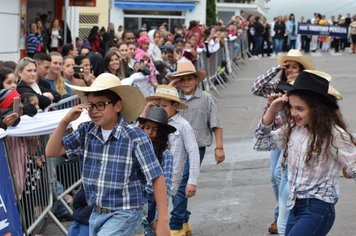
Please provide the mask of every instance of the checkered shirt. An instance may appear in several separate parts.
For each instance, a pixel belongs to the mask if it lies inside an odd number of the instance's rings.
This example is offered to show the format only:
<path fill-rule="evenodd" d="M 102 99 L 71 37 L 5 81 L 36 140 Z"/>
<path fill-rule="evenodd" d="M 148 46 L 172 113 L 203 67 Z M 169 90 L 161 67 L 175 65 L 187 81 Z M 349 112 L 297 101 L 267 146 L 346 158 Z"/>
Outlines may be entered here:
<path fill-rule="evenodd" d="M 143 130 L 128 124 L 124 119 L 120 119 L 111 133 L 108 140 L 104 141 L 102 135 L 100 127 L 91 122 L 86 122 L 80 125 L 77 130 L 63 138 L 63 142 L 65 147 L 67 156 L 69 157 L 79 156 L 83 162 L 83 180 L 84 188 L 88 204 L 109 209 L 109 210 L 132 209 L 142 207 L 143 203 L 143 189 L 147 179 L 149 182 L 163 174 L 159 163 L 154 153 L 152 145 L 150 140 Z"/>
<path fill-rule="evenodd" d="M 254 82 L 253 86 L 251 90 L 254 95 L 263 97 L 267 98 L 271 93 L 273 93 L 277 92 L 277 84 L 279 83 L 279 79 L 277 80 L 273 80 L 273 79 L 278 73 L 281 69 L 279 66 L 275 66 L 270 69 L 264 74 L 257 77 L 257 78 Z"/>

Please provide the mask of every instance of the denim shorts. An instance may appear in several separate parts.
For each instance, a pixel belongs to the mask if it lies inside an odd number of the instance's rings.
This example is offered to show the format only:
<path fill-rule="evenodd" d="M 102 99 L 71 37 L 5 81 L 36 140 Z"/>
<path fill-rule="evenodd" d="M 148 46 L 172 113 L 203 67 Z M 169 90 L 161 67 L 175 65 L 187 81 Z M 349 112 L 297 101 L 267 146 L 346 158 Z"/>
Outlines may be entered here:
<path fill-rule="evenodd" d="M 307 199 L 297 199 L 295 205 L 289 214 L 285 235 L 292 236 L 308 235 L 309 236 L 325 236 L 329 232 L 333 225 L 335 218 L 335 211 L 334 204 L 325 202 L 321 200 L 313 198 Z"/>

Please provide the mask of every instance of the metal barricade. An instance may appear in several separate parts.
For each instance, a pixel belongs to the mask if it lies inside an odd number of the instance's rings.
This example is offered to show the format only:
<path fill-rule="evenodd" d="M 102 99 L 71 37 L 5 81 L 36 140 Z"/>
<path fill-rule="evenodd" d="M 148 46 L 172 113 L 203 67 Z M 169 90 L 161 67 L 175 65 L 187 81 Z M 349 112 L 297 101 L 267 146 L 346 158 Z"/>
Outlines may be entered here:
<path fill-rule="evenodd" d="M 249 51 L 249 47 L 247 31 L 245 30 L 239 34 L 241 48 L 242 54 L 244 59 L 246 59 L 246 57 L 250 57 L 252 56 Z"/>
<path fill-rule="evenodd" d="M 210 71 L 209 64 L 208 66 L 207 54 L 204 50 L 203 52 L 199 53 L 199 62 L 200 68 L 205 69 L 207 72 L 207 77 L 204 79 L 203 84 L 204 89 L 212 95 L 215 100 L 216 100 L 216 96 L 220 95 L 217 89 L 214 84 L 210 81 L 210 74 L 209 76 Z"/>
<path fill-rule="evenodd" d="M 50 104 L 48 107 L 46 107 L 44 111 L 46 112 L 55 110 L 59 110 L 68 108 L 72 107 L 81 103 L 80 99 L 78 95 L 74 95 L 67 98 L 63 99 L 62 98 L 59 102 Z"/>

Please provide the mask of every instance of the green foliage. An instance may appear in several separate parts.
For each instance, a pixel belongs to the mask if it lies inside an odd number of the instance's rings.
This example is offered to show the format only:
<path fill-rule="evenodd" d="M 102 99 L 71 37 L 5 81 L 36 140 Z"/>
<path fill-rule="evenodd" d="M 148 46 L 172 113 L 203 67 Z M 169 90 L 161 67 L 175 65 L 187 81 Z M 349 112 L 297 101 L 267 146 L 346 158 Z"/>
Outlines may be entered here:
<path fill-rule="evenodd" d="M 206 15 L 206 24 L 209 25 L 214 24 L 212 23 L 216 22 L 217 15 L 216 12 L 216 0 L 207 0 Z"/>

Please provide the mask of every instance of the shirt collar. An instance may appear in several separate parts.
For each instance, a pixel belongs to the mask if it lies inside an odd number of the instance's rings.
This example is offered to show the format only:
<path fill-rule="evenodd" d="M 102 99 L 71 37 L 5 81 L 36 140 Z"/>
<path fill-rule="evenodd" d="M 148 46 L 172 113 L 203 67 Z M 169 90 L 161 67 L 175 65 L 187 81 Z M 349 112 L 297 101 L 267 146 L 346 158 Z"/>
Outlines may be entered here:
<path fill-rule="evenodd" d="M 123 128 L 123 127 L 127 125 L 127 122 L 120 116 L 111 133 L 111 135 L 115 137 L 117 139 L 119 139 L 120 134 Z M 95 136 L 96 137 L 100 137 L 99 135 L 101 132 L 101 127 L 96 125 L 95 126 L 93 122 L 92 124 L 94 125 L 92 129 L 90 129 L 88 133 L 89 133 Z"/>
<path fill-rule="evenodd" d="M 189 100 L 194 98 L 195 97 L 199 98 L 200 97 L 202 96 L 202 91 L 201 89 L 197 87 L 195 91 L 192 95 L 190 99 Z M 180 98 L 186 100 L 187 100 L 185 97 L 185 96 L 182 90 L 180 90 L 179 93 Z"/>

